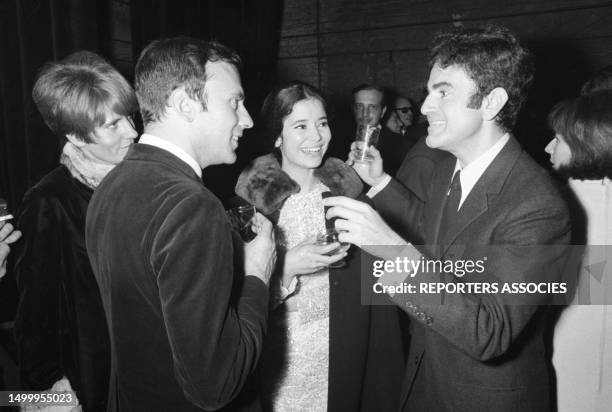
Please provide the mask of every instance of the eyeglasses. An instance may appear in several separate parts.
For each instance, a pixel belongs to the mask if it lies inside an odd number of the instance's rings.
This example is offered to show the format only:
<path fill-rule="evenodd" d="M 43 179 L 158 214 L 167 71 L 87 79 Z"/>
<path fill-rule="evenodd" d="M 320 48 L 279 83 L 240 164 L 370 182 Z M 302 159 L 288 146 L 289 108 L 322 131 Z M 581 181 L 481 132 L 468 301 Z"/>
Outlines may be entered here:
<path fill-rule="evenodd" d="M 398 111 L 404 114 L 406 114 L 410 112 L 412 108 L 410 107 L 397 107 L 399 108 L 394 108 L 395 111 Z"/>

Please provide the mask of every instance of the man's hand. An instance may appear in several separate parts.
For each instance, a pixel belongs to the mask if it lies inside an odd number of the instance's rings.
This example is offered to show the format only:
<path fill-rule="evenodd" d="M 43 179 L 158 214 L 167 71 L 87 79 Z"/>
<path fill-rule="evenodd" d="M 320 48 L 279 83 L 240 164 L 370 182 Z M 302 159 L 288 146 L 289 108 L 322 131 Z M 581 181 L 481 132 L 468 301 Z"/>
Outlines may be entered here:
<path fill-rule="evenodd" d="M 344 231 L 339 234 L 339 240 L 342 242 L 349 242 L 371 253 L 372 249 L 367 246 L 404 245 L 409 244 L 390 228 L 373 208 L 367 204 L 347 197 L 337 196 L 327 198 L 323 200 L 325 206 L 331 206 L 326 215 L 327 219 L 336 217 L 340 218 L 334 222 L 337 230 Z"/>
<path fill-rule="evenodd" d="M 268 286 L 276 261 L 276 249 L 274 235 L 271 222 L 260 213 L 256 213 L 253 219 L 252 229 L 257 235 L 253 240 L 245 245 L 244 253 L 245 267 L 245 275 L 252 275 L 258 277 Z"/>
<path fill-rule="evenodd" d="M 9 223 L 3 220 L 0 224 L 0 279 L 6 274 L 7 258 L 10 251 L 9 245 L 13 243 L 18 240 L 21 236 L 21 232 L 13 229 L 13 226 Z"/>
<path fill-rule="evenodd" d="M 356 157 L 355 153 L 356 147 L 356 142 L 351 143 L 351 150 L 348 156 L 347 164 L 352 166 L 356 172 L 364 182 L 371 186 L 375 186 L 383 180 L 386 175 L 383 170 L 383 161 L 379 151 L 374 147 L 370 147 L 368 150 L 368 154 L 374 159 L 367 162 L 359 162 L 355 161 Z"/>

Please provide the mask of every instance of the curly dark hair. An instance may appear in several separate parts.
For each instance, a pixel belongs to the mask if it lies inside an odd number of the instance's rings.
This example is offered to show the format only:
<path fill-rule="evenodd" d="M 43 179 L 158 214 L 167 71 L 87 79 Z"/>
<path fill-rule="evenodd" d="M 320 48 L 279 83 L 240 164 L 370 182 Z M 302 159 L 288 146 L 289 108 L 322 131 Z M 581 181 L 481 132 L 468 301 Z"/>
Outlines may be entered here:
<path fill-rule="evenodd" d="M 313 86 L 301 81 L 293 81 L 273 89 L 266 97 L 262 106 L 262 117 L 267 132 L 271 138 L 270 147 L 273 148 L 275 140 L 281 135 L 283 128 L 283 121 L 293 110 L 294 105 L 300 101 L 310 99 L 318 99 L 327 113 L 327 106 L 326 101 L 321 92 Z"/>
<path fill-rule="evenodd" d="M 477 90 L 469 102 L 468 107 L 473 108 L 479 108 L 483 98 L 495 88 L 500 87 L 504 88 L 508 95 L 508 100 L 496 118 L 500 127 L 506 131 L 510 131 L 514 126 L 519 111 L 527 96 L 528 90 L 533 81 L 534 66 L 532 57 L 529 51 L 520 45 L 518 40 L 513 33 L 504 27 L 493 25 L 477 28 L 463 28 L 438 34 L 434 39 L 429 61 L 430 70 L 435 64 L 443 68 L 453 65 L 460 66 L 476 84 Z"/>
<path fill-rule="evenodd" d="M 571 158 L 568 164 L 560 166 L 558 171 L 565 176 L 582 180 L 597 180 L 605 177 L 612 178 L 612 90 L 603 90 L 569 100 L 563 101 L 554 106 L 548 116 L 548 124 L 556 133 L 560 135 L 570 148 Z"/>

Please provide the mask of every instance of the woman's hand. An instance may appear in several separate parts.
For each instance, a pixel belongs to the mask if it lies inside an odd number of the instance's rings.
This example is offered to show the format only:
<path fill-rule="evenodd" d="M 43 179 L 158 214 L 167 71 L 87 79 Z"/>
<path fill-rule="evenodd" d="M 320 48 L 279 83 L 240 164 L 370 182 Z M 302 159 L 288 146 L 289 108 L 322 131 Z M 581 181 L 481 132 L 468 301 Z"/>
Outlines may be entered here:
<path fill-rule="evenodd" d="M 336 242 L 325 245 L 317 245 L 314 236 L 305 240 L 287 251 L 284 258 L 283 277 L 282 283 L 285 287 L 289 285 L 293 277 L 299 275 L 312 273 L 320 270 L 346 257 L 348 248 L 343 249 L 337 253 L 330 256 L 328 254 L 336 249 L 340 247 L 340 243 Z"/>

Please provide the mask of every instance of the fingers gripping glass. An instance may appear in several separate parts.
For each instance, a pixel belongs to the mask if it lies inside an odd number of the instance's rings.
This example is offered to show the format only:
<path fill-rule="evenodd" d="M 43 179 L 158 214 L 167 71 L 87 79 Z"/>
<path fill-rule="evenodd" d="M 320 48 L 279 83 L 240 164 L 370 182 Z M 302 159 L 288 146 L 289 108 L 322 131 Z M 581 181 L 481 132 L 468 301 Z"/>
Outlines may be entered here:
<path fill-rule="evenodd" d="M 342 232 L 336 229 L 332 228 L 328 228 L 322 232 L 317 235 L 317 245 L 326 245 L 331 244 L 337 242 L 341 244 L 336 248 L 325 254 L 331 256 L 344 252 L 351 246 L 347 243 L 341 243 L 338 238 L 339 233 Z M 340 259 L 340 260 L 330 264 L 328 268 L 340 268 L 346 266 L 346 262 L 344 259 Z"/>
<path fill-rule="evenodd" d="M 9 213 L 7 205 L 7 202 L 3 199 L 0 198 L 0 221 L 2 221 L 9 220 L 13 218 L 13 215 Z"/>
<path fill-rule="evenodd" d="M 232 208 L 227 211 L 228 217 L 233 229 L 239 233 L 243 241 L 248 242 L 254 239 L 256 236 L 252 229 L 253 219 L 255 215 L 256 211 L 255 207 L 252 205 L 244 205 Z"/>

